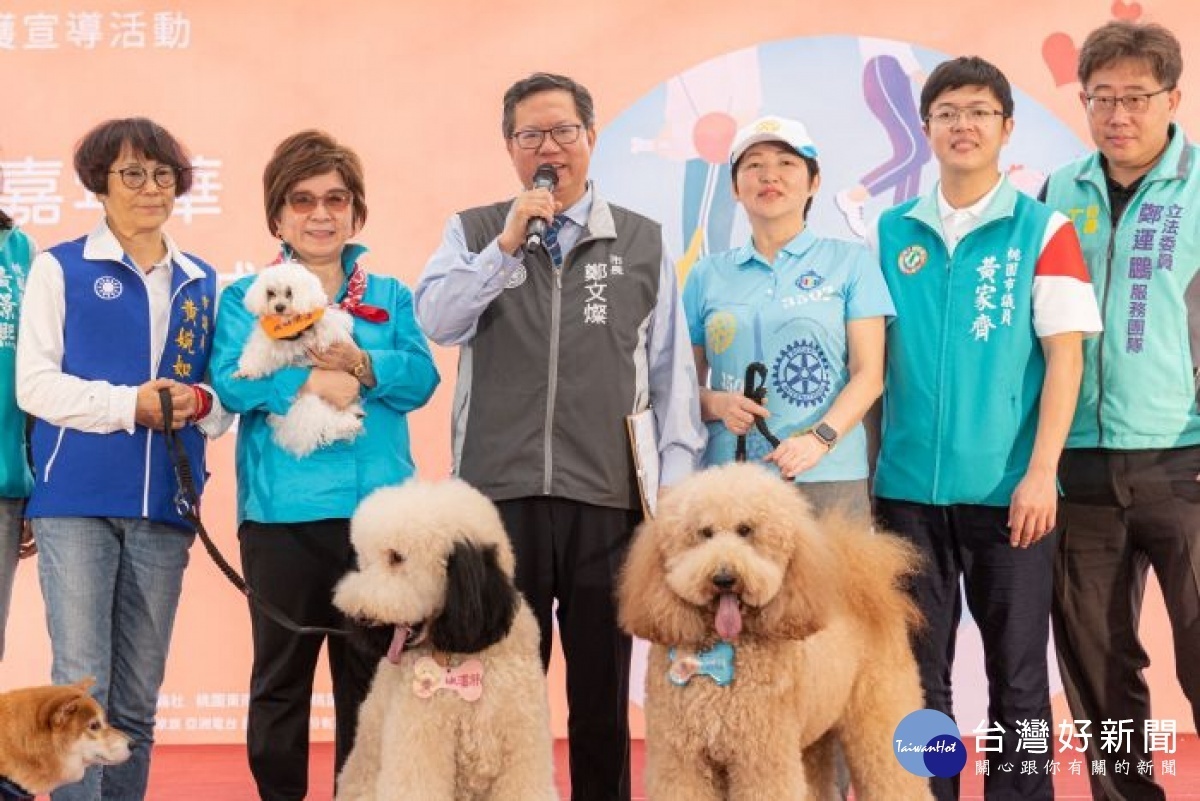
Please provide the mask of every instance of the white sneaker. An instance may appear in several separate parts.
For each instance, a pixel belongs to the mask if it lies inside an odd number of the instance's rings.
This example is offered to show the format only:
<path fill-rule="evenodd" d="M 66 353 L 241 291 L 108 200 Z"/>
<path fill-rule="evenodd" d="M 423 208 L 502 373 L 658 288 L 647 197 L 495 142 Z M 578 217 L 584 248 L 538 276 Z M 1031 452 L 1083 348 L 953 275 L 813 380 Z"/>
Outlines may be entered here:
<path fill-rule="evenodd" d="M 860 239 L 865 239 L 867 234 L 864 212 L 865 202 L 856 201 L 851 198 L 847 189 L 835 194 L 835 204 L 844 217 L 847 224 L 853 234 Z"/>

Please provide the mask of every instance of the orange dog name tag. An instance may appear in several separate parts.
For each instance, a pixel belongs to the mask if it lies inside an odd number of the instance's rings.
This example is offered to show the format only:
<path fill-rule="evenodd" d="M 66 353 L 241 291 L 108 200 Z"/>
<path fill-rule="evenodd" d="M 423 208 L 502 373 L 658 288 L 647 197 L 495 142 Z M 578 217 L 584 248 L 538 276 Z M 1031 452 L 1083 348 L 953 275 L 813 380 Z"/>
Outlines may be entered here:
<path fill-rule="evenodd" d="M 311 312 L 294 315 L 264 315 L 260 320 L 260 325 L 264 331 L 270 338 L 278 340 L 293 339 L 318 322 L 324 314 L 324 308 L 319 308 Z"/>
<path fill-rule="evenodd" d="M 439 691 L 447 691 L 457 693 L 464 701 L 473 702 L 482 697 L 483 687 L 484 666 L 479 659 L 470 659 L 457 666 L 443 667 L 430 656 L 422 656 L 414 665 L 413 691 L 416 696 L 425 699 L 431 698 Z"/>

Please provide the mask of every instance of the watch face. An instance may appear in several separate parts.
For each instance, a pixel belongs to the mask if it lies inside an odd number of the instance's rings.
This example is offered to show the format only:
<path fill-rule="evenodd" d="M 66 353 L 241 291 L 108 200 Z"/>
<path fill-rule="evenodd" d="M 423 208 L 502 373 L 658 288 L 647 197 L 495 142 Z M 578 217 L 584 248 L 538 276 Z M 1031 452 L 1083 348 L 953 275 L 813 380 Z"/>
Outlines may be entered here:
<path fill-rule="evenodd" d="M 820 439 L 827 444 L 832 444 L 837 441 L 839 435 L 837 431 L 831 426 L 825 423 L 819 423 L 813 429 L 813 433 Z"/>

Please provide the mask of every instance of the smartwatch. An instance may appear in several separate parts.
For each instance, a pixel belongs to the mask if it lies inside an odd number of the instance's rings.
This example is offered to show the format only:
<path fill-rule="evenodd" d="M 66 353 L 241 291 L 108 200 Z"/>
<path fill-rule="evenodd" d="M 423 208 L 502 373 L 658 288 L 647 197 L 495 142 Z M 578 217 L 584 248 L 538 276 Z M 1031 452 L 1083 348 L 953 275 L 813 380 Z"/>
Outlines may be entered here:
<path fill-rule="evenodd" d="M 839 432 L 824 421 L 819 422 L 810 429 L 810 433 L 830 450 L 835 447 L 839 438 Z"/>

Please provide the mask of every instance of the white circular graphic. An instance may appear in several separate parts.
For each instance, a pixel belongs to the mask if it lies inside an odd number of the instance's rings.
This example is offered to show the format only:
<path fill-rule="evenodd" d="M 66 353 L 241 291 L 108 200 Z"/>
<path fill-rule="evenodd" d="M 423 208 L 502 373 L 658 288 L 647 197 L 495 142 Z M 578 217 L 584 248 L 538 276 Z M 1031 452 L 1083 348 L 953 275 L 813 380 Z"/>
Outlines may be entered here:
<path fill-rule="evenodd" d="M 112 276 L 103 276 L 96 280 L 94 286 L 94 290 L 97 296 L 104 300 L 113 300 L 119 297 L 123 291 L 123 285 L 118 279 Z"/>
<path fill-rule="evenodd" d="M 509 277 L 505 285 L 505 289 L 514 289 L 519 287 L 525 283 L 527 276 L 527 270 L 523 264 L 518 264 Z"/>

